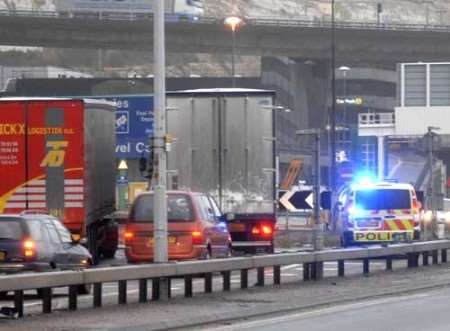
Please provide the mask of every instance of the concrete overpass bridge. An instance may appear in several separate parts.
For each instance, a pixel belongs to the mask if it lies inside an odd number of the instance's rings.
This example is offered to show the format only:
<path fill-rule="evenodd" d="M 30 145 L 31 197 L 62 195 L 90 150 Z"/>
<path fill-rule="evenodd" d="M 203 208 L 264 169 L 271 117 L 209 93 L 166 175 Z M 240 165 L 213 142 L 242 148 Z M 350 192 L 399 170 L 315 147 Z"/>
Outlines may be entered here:
<path fill-rule="evenodd" d="M 153 25 L 150 17 L 115 16 L 107 19 L 99 16 L 63 17 L 54 12 L 15 12 L 1 11 L 0 16 L 0 45 L 28 46 L 85 49 L 107 49 L 152 50 Z M 390 66 L 399 62 L 436 61 L 448 60 L 450 56 L 449 26 L 409 25 L 345 22 L 335 22 L 337 60 L 350 65 L 363 65 Z M 246 24 L 237 34 L 236 44 L 239 54 L 267 56 L 283 56 L 291 58 L 313 59 L 328 59 L 330 55 L 331 33 L 331 23 L 319 21 L 260 19 L 248 19 Z M 231 46 L 231 33 L 225 29 L 221 20 L 213 18 L 203 18 L 197 22 L 169 22 L 166 26 L 166 43 L 168 52 L 181 53 L 229 53 Z"/>

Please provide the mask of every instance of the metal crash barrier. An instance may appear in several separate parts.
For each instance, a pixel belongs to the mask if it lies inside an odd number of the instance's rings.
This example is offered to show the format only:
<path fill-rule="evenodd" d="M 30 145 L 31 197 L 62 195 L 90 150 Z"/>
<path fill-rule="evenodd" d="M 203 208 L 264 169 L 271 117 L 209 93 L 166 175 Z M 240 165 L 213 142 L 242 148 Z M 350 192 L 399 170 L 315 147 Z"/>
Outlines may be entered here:
<path fill-rule="evenodd" d="M 303 281 L 323 279 L 323 262 L 338 262 L 337 276 L 341 277 L 345 276 L 345 261 L 359 259 L 363 259 L 363 273 L 368 274 L 370 270 L 370 260 L 376 258 L 382 258 L 386 260 L 386 270 L 392 270 L 392 260 L 400 255 L 406 257 L 408 268 L 418 267 L 421 255 L 423 265 L 428 265 L 430 256 L 433 264 L 447 263 L 447 251 L 450 247 L 450 240 L 440 240 L 440 241 L 420 242 L 408 244 L 395 244 L 384 247 L 355 248 L 278 254 L 199 261 L 178 262 L 163 264 L 151 264 L 130 266 L 89 269 L 82 271 L 67 271 L 0 276 L 0 292 L 15 292 L 11 300 L 14 304 L 13 313 L 17 316 L 22 317 L 24 313 L 24 290 L 40 290 L 42 298 L 42 313 L 50 313 L 52 309 L 52 289 L 58 287 L 68 287 L 68 310 L 77 310 L 78 291 L 79 285 L 93 284 L 93 307 L 102 307 L 102 287 L 104 283 L 118 282 L 118 304 L 125 304 L 127 300 L 127 281 L 139 281 L 139 303 L 148 301 L 148 286 L 151 281 L 152 293 L 152 300 L 159 300 L 161 296 L 160 286 L 163 279 L 184 278 L 184 297 L 193 297 L 193 278 L 201 276 L 204 280 L 204 293 L 212 292 L 213 273 L 221 273 L 224 291 L 231 291 L 231 274 L 235 272 L 240 274 L 240 288 L 245 289 L 249 287 L 248 274 L 250 270 L 256 269 L 257 282 L 254 286 L 265 286 L 265 269 L 270 267 L 273 271 L 273 285 L 281 285 L 281 266 L 293 264 L 303 264 Z"/>

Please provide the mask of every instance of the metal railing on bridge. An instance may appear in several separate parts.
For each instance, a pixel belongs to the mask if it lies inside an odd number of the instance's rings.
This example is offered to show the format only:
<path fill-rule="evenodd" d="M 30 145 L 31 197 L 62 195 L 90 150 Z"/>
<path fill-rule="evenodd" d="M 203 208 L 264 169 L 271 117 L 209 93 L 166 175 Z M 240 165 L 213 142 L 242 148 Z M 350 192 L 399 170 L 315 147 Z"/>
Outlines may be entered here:
<path fill-rule="evenodd" d="M 151 13 L 131 12 L 123 12 L 125 13 L 103 11 L 95 12 L 79 12 L 75 13 L 51 11 L 21 10 L 0 10 L 0 16 L 33 17 L 37 17 L 61 19 L 66 19 L 70 18 L 77 19 L 114 20 L 125 21 L 152 20 L 153 16 Z M 416 24 L 392 22 L 379 23 L 377 22 L 343 21 L 335 21 L 333 26 L 337 29 L 379 30 L 398 31 L 420 31 L 439 32 L 446 33 L 450 32 L 450 25 L 422 24 Z M 333 27 L 331 20 L 310 19 L 312 20 L 289 18 L 245 17 L 246 25 L 263 26 L 292 27 L 321 28 L 325 28 L 329 29 Z M 212 24 L 223 25 L 223 18 L 215 17 L 198 17 L 194 19 L 187 19 L 180 15 L 172 14 L 166 14 L 166 21 L 170 23 Z"/>
<path fill-rule="evenodd" d="M 231 278 L 232 272 L 240 272 L 240 288 L 245 289 L 249 287 L 249 270 L 256 269 L 256 286 L 265 286 L 266 269 L 272 269 L 273 285 L 281 285 L 281 266 L 293 264 L 303 264 L 303 281 L 323 279 L 324 262 L 336 261 L 338 265 L 337 276 L 343 277 L 345 273 L 345 261 L 358 259 L 363 261 L 363 274 L 369 274 L 371 259 L 386 259 L 386 270 L 392 270 L 393 266 L 392 261 L 400 256 L 407 258 L 409 268 L 418 267 L 420 255 L 424 266 L 429 264 L 430 255 L 434 264 L 439 264 L 439 250 L 441 254 L 440 263 L 447 263 L 447 252 L 450 248 L 450 240 L 420 242 L 408 244 L 395 244 L 384 247 L 376 247 L 329 250 L 313 252 L 288 253 L 201 261 L 192 261 L 176 263 L 156 264 L 90 269 L 82 271 L 68 271 L 0 276 L 0 292 L 14 291 L 13 301 L 15 313 L 19 316 L 23 316 L 24 310 L 24 290 L 40 290 L 42 294 L 42 307 L 43 313 L 50 313 L 52 309 L 52 289 L 58 287 L 68 287 L 68 310 L 77 310 L 78 290 L 80 285 L 93 284 L 93 307 L 102 307 L 102 287 L 105 282 L 118 282 L 118 304 L 125 304 L 127 300 L 127 282 L 137 280 L 139 284 L 139 302 L 148 302 L 148 281 L 151 281 L 153 301 L 160 299 L 160 285 L 162 279 L 179 278 L 184 278 L 184 296 L 193 297 L 193 278 L 201 276 L 204 280 L 204 292 L 209 293 L 213 291 L 213 273 L 220 273 L 223 281 L 223 291 L 231 291 Z"/>

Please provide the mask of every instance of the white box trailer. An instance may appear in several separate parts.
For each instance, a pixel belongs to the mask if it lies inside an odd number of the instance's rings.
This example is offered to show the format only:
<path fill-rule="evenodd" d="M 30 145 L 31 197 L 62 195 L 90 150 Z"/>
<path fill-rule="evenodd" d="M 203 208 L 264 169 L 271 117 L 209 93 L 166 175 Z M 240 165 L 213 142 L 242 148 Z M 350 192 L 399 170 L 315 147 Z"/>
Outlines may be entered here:
<path fill-rule="evenodd" d="M 233 241 L 233 247 L 237 249 L 272 251 L 276 201 L 275 196 L 276 163 L 275 158 L 274 112 L 275 96 L 273 91 L 245 89 L 203 89 L 168 93 L 167 98 L 167 131 L 174 139 L 167 160 L 169 173 L 168 189 L 185 189 L 209 193 L 219 204 L 223 212 L 227 214 L 229 228 Z"/>

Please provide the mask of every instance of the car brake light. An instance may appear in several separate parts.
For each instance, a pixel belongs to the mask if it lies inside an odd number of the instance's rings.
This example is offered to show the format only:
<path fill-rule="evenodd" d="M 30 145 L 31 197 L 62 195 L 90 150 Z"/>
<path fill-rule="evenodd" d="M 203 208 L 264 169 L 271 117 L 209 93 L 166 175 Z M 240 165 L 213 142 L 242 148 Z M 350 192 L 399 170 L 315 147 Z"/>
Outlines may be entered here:
<path fill-rule="evenodd" d="M 259 226 L 253 226 L 252 230 L 251 231 L 252 234 L 254 235 L 258 235 L 260 234 L 260 230 Z"/>
<path fill-rule="evenodd" d="M 24 256 L 27 258 L 31 258 L 35 256 L 35 243 L 33 240 L 29 239 L 25 239 L 22 243 L 24 251 Z"/>
<path fill-rule="evenodd" d="M 262 225 L 262 234 L 265 235 L 271 235 L 273 231 L 271 226 L 266 225 Z"/>
<path fill-rule="evenodd" d="M 133 239 L 134 235 L 134 233 L 130 231 L 126 231 L 124 234 L 124 238 L 125 240 L 129 240 Z"/>
<path fill-rule="evenodd" d="M 196 245 L 202 244 L 203 240 L 202 232 L 198 231 L 192 231 L 191 236 L 192 234 L 192 242 L 195 246 Z"/>

